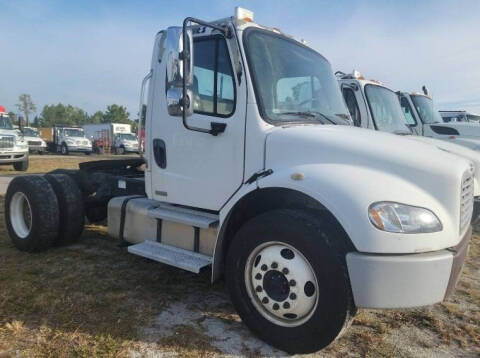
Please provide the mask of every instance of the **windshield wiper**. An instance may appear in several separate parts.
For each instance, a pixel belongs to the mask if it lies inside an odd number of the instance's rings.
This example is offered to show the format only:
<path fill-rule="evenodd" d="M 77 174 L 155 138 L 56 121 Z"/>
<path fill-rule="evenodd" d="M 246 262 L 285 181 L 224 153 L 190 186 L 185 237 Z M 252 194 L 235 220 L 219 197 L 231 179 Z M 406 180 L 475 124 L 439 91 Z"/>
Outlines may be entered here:
<path fill-rule="evenodd" d="M 394 134 L 399 135 L 410 135 L 413 133 L 406 131 L 400 130 L 397 130 L 393 131 Z"/>
<path fill-rule="evenodd" d="M 294 115 L 308 117 L 315 119 L 322 123 L 322 124 L 331 123 L 335 124 L 336 123 L 327 117 L 327 116 L 320 112 L 314 111 L 291 111 L 287 112 L 282 112 L 278 114 L 281 115 Z M 320 118 L 322 118 L 325 120 L 320 120 Z"/>

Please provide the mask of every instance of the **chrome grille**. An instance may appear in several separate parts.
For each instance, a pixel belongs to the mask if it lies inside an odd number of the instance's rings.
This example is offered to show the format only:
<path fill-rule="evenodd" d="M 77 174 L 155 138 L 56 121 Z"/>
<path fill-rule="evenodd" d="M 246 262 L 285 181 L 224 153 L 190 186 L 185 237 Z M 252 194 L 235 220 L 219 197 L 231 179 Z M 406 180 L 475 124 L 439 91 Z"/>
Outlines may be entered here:
<path fill-rule="evenodd" d="M 14 137 L 12 136 L 1 136 L 0 139 L 0 149 L 13 148 L 14 146 Z"/>
<path fill-rule="evenodd" d="M 466 227 L 468 227 L 470 223 L 473 210 L 474 186 L 473 175 L 467 172 L 464 176 L 462 182 L 460 204 L 460 234 L 464 231 Z"/>

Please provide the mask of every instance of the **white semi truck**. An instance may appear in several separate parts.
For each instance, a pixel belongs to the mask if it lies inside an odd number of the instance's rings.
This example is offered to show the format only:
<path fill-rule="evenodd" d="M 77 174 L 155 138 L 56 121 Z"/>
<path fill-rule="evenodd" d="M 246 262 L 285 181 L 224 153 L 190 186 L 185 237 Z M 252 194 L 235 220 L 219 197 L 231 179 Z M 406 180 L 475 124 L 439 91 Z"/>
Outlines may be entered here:
<path fill-rule="evenodd" d="M 21 131 L 15 129 L 4 107 L 0 105 L 0 165 L 12 165 L 16 171 L 24 171 L 28 170 L 29 162 L 29 154 L 28 145 L 23 136 Z"/>
<path fill-rule="evenodd" d="M 139 153 L 139 141 L 135 134 L 131 133 L 131 124 L 113 123 L 103 123 L 99 124 L 88 124 L 83 126 L 86 137 L 91 139 L 97 149 L 98 153 L 102 151 L 101 148 L 105 149 L 106 147 L 110 150 L 117 154 L 134 153 Z"/>
<path fill-rule="evenodd" d="M 480 151 L 469 149 L 476 145 L 480 149 L 480 138 L 473 138 L 469 139 L 469 145 L 465 146 L 462 141 L 442 140 L 435 138 L 431 138 L 419 135 L 412 135 L 418 133 L 411 130 L 402 111 L 397 93 L 387 87 L 380 82 L 372 79 L 367 79 L 357 71 L 348 74 L 338 71 L 336 73 L 342 94 L 355 126 L 386 132 L 404 136 L 409 139 L 433 145 L 439 148 L 470 160 L 474 165 L 474 195 L 475 199 L 474 206 L 474 213 L 472 216 L 472 222 L 476 222 L 480 214 Z M 448 162 L 444 165 L 448 167 Z"/>
<path fill-rule="evenodd" d="M 435 109 L 433 101 L 424 86 L 424 93 L 412 92 L 398 92 L 402 109 L 404 112 L 408 125 L 415 134 L 430 137 L 447 140 L 453 140 L 458 144 L 466 146 L 476 150 L 480 150 L 478 143 L 480 139 L 480 127 L 478 123 L 468 122 L 451 122 L 445 123 L 442 118 L 439 112 Z"/>
<path fill-rule="evenodd" d="M 18 176 L 9 184 L 5 202 L 6 224 L 13 243 L 19 250 L 36 251 L 77 239 L 83 230 L 83 213 L 93 216 L 108 207 L 108 233 L 129 248 L 128 252 L 196 273 L 210 266 L 213 281 L 225 276 L 231 299 L 243 322 L 264 341 L 291 353 L 313 352 L 327 346 L 346 329 L 359 307 L 383 309 L 427 305 L 442 301 L 453 293 L 466 255 L 471 233 L 470 221 L 473 207 L 473 171 L 471 162 L 431 146 L 398 136 L 353 127 L 329 62 L 314 50 L 279 31 L 254 24 L 253 13 L 237 7 L 235 16 L 211 22 L 186 17 L 182 26 L 160 31 L 155 37 L 150 71 L 142 83 L 141 105 L 148 84 L 144 158 L 81 163 L 79 170 L 59 170 L 44 176 Z M 298 93 L 303 82 L 310 83 L 311 91 Z"/>

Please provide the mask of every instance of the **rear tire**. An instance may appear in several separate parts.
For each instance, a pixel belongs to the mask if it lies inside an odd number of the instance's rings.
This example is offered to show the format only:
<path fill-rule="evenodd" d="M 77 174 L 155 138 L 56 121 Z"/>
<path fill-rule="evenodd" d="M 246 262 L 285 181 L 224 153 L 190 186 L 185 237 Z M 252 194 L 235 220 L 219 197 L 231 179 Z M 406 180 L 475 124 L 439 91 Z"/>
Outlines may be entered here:
<path fill-rule="evenodd" d="M 16 171 L 27 171 L 29 166 L 29 163 L 28 158 L 27 160 L 19 162 L 17 162 L 13 163 L 13 166 Z"/>
<path fill-rule="evenodd" d="M 54 191 L 58 202 L 60 223 L 59 224 L 58 237 L 54 244 L 58 245 L 63 245 L 75 242 L 82 234 L 84 226 L 84 210 L 82 194 L 76 183 L 70 176 L 63 174 L 48 174 L 44 177 L 50 184 Z"/>
<path fill-rule="evenodd" d="M 240 228 L 229 247 L 226 260 L 226 279 L 232 302 L 243 321 L 255 334 L 268 343 L 289 353 L 310 353 L 322 349 L 339 337 L 348 326 L 356 312 L 351 291 L 345 259 L 345 245 L 338 245 L 344 238 L 343 230 L 320 215 L 297 210 L 284 209 L 270 211 L 253 218 Z"/>
<path fill-rule="evenodd" d="M 9 185 L 6 193 L 5 204 L 5 219 L 8 233 L 15 247 L 22 251 L 32 252 L 45 250 L 52 246 L 58 236 L 59 222 L 59 210 L 57 198 L 52 188 L 47 180 L 40 176 L 20 176 L 14 178 Z"/>

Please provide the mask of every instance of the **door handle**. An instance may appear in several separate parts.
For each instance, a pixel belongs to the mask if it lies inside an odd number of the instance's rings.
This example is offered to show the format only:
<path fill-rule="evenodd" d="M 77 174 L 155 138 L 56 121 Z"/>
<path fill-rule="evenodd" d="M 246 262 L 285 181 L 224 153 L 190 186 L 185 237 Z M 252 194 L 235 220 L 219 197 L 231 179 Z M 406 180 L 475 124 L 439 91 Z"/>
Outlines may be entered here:
<path fill-rule="evenodd" d="M 166 155 L 166 147 L 165 142 L 161 139 L 155 138 L 153 141 L 153 147 L 154 157 L 155 161 L 160 168 L 165 169 L 167 164 Z"/>

